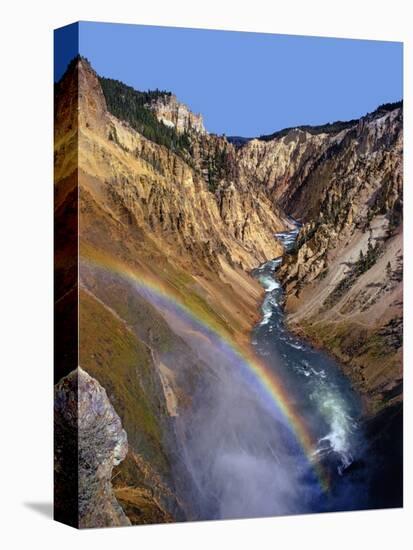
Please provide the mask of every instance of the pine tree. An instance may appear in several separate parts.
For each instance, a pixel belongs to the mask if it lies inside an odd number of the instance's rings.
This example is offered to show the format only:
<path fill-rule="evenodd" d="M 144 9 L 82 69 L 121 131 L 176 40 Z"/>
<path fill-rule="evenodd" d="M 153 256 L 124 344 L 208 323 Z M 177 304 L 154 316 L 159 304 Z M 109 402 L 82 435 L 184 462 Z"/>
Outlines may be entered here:
<path fill-rule="evenodd" d="M 386 266 L 386 277 L 389 279 L 391 279 L 392 275 L 392 270 L 391 263 L 389 260 Z"/>
<path fill-rule="evenodd" d="M 369 269 L 374 263 L 374 259 L 375 253 L 374 248 L 371 241 L 371 238 L 369 238 L 368 242 L 366 258 L 366 269 Z"/>
<path fill-rule="evenodd" d="M 356 263 L 355 270 L 357 274 L 361 274 L 364 270 L 365 268 L 365 264 L 366 260 L 362 249 L 360 249 L 358 262 Z"/>

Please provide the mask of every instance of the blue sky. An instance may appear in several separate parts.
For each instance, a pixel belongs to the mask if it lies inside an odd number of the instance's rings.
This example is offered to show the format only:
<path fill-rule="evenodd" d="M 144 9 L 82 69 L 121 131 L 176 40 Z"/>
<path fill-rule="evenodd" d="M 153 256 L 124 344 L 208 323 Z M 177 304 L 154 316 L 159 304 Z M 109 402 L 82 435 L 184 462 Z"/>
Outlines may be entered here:
<path fill-rule="evenodd" d="M 381 103 L 401 100 L 403 93 L 402 71 L 403 59 L 402 43 L 277 35 L 240 32 L 81 22 L 78 39 L 75 25 L 54 34 L 59 51 L 55 59 L 55 79 L 59 78 L 76 51 L 78 41 L 81 54 L 87 57 L 98 74 L 120 80 L 139 90 L 159 88 L 172 91 L 194 111 L 203 113 L 206 128 L 211 132 L 230 135 L 255 136 L 272 132 L 282 128 L 303 124 L 316 124 L 355 118 L 375 109 Z"/>

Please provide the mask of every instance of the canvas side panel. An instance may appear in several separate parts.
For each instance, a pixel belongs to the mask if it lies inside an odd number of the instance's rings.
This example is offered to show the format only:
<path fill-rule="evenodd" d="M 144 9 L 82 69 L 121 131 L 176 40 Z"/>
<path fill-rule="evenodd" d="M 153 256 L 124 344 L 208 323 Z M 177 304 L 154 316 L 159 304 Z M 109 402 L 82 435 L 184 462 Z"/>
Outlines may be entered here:
<path fill-rule="evenodd" d="M 77 61 L 79 42 L 78 23 L 55 30 L 54 36 L 54 378 L 55 388 L 54 419 L 54 512 L 56 520 L 77 527 L 78 523 L 78 409 L 77 373 L 78 359 L 78 84 L 77 71 L 70 70 Z"/>

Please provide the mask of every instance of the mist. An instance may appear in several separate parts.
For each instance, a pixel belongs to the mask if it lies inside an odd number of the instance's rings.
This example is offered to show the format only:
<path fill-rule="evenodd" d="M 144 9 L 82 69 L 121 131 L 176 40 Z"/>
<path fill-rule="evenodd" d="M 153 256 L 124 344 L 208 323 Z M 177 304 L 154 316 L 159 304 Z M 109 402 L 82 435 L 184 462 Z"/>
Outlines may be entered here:
<path fill-rule="evenodd" d="M 191 406 L 181 411 L 175 419 L 177 433 L 182 446 L 176 459 L 179 476 L 184 468 L 191 481 L 186 484 L 184 498 L 190 502 L 196 519 L 222 519 L 296 514 L 310 511 L 310 504 L 317 484 L 311 466 L 285 419 L 273 401 L 268 399 L 258 380 L 249 371 L 245 361 L 198 323 L 179 317 L 173 307 L 157 303 L 157 298 L 151 297 L 152 301 L 160 309 L 165 320 L 196 354 L 202 364 L 195 391 L 191 397 Z M 170 353 L 161 358 L 172 369 L 185 369 L 185 364 Z"/>

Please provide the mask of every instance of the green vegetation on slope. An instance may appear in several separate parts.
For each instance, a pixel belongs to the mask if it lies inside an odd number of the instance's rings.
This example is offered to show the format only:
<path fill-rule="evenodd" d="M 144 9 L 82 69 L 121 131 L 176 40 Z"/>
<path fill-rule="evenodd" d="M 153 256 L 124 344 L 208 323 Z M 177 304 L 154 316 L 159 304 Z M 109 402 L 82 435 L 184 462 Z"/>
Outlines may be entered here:
<path fill-rule="evenodd" d="M 398 318 L 391 321 L 379 329 L 373 329 L 360 325 L 356 322 L 347 321 L 334 323 L 318 321 L 310 319 L 302 323 L 303 335 L 316 345 L 326 348 L 345 365 L 345 372 L 350 375 L 358 390 L 369 399 L 368 403 L 369 411 L 374 413 L 402 398 L 402 391 L 399 353 L 402 345 L 402 319 Z M 395 382 L 394 391 L 386 390 L 389 378 Z"/>
<path fill-rule="evenodd" d="M 151 463 L 159 466 L 162 472 L 169 467 L 163 450 L 160 417 L 162 404 L 157 397 L 157 388 L 154 381 L 154 368 L 149 348 L 141 342 L 128 329 L 125 324 L 88 293 L 80 292 L 80 366 L 99 381 L 106 390 L 109 398 L 120 418 L 127 433 L 130 447 L 136 452 L 143 454 Z M 158 400 L 158 407 L 154 404 Z"/>
<path fill-rule="evenodd" d="M 180 134 L 173 128 L 167 126 L 158 120 L 153 112 L 148 108 L 148 104 L 153 102 L 160 98 L 171 95 L 170 92 L 156 90 L 144 92 L 138 91 L 128 86 L 117 80 L 102 77 L 98 77 L 99 79 L 109 112 L 119 119 L 129 123 L 129 125 L 148 139 L 160 145 L 165 146 L 171 150 L 181 155 L 190 148 L 190 140 L 186 133 Z"/>
<path fill-rule="evenodd" d="M 274 139 L 284 137 L 291 131 L 298 129 L 305 131 L 311 134 L 316 135 L 323 133 L 331 134 L 335 134 L 356 125 L 359 121 L 359 119 L 354 119 L 347 121 L 337 121 L 316 126 L 308 125 L 303 125 L 295 127 L 291 127 L 283 129 L 268 135 L 261 135 L 258 139 L 265 141 L 270 141 Z M 395 109 L 403 107 L 403 101 L 382 104 L 374 111 L 369 115 L 379 115 L 383 113 L 391 111 Z M 238 141 L 243 138 L 237 138 Z"/>
<path fill-rule="evenodd" d="M 316 135 L 323 133 L 332 134 L 338 133 L 343 130 L 351 127 L 358 123 L 358 119 L 354 119 L 349 121 L 338 121 L 317 126 L 304 125 L 293 127 L 286 128 L 268 135 L 261 135 L 258 139 L 262 141 L 270 141 L 274 139 L 284 137 L 290 132 L 297 129 L 307 132 L 311 134 Z"/>
<path fill-rule="evenodd" d="M 371 240 L 369 240 L 366 254 L 365 255 L 361 249 L 358 259 L 351 267 L 345 276 L 335 287 L 324 302 L 323 307 L 324 310 L 328 309 L 335 305 L 354 284 L 358 278 L 375 264 L 378 258 L 382 253 L 382 246 L 378 243 L 374 246 L 372 245 Z"/>
<path fill-rule="evenodd" d="M 226 147 L 221 147 L 218 141 L 215 148 L 208 156 L 206 161 L 207 165 L 208 188 L 212 193 L 215 192 L 218 187 L 220 181 L 224 179 L 229 180 L 235 180 L 238 176 L 238 172 L 235 160 L 230 149 Z"/>

